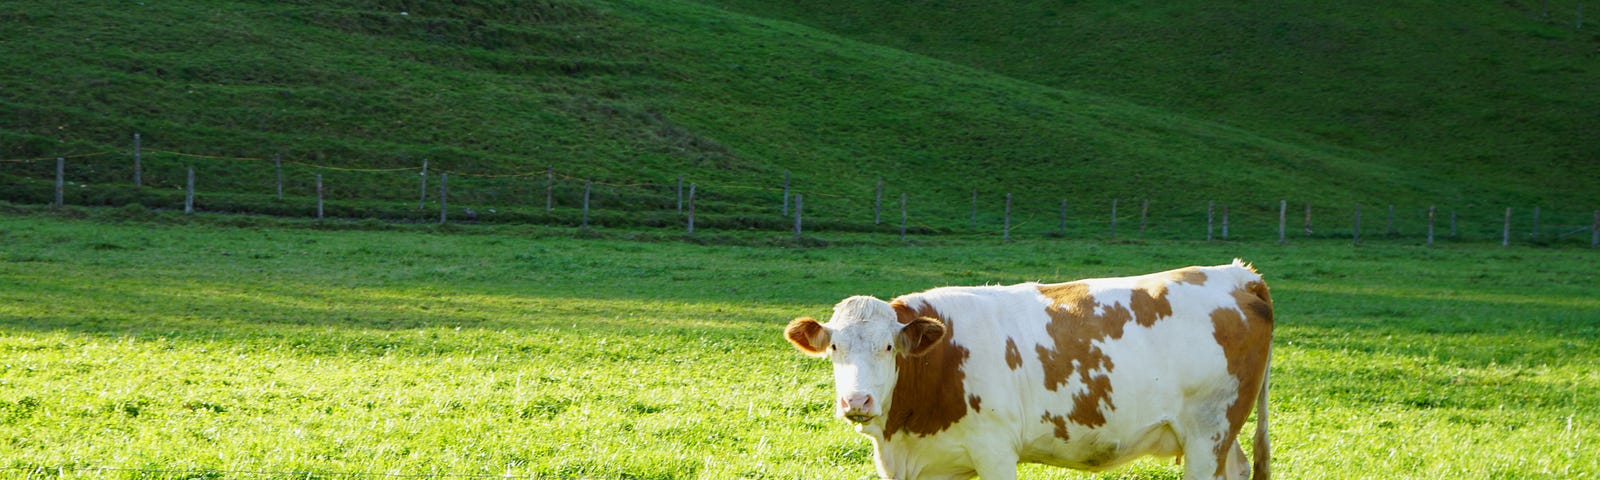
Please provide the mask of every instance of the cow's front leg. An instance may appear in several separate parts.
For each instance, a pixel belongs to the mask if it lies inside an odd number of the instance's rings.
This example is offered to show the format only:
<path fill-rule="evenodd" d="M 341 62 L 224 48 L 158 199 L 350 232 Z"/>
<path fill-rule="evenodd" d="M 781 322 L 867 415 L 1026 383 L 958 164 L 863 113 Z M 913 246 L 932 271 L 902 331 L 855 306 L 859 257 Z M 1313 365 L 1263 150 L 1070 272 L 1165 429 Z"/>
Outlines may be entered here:
<path fill-rule="evenodd" d="M 968 449 L 972 459 L 974 468 L 981 479 L 986 480 L 1015 480 L 1017 476 L 1018 457 L 1014 451 L 997 449 L 980 449 L 976 450 Z"/>

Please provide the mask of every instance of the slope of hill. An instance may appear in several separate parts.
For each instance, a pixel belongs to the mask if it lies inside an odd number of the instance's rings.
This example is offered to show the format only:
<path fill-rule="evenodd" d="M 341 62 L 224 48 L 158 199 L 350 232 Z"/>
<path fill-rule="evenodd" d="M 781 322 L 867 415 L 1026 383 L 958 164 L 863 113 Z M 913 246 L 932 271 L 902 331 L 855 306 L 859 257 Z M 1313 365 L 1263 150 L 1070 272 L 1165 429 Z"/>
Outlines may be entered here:
<path fill-rule="evenodd" d="M 948 0 L 929 2 L 779 2 L 767 0 L 707 0 L 739 11 L 802 23 L 859 40 L 921 54 L 1054 87 L 1121 98 L 1199 118 L 1213 119 L 1293 143 L 1338 145 L 1396 167 L 1431 169 L 1449 181 L 1495 191 L 1514 191 L 1526 199 L 1548 198 L 1572 191 L 1594 192 L 1591 180 L 1600 170 L 1600 116 L 1594 113 L 1600 95 L 1600 28 L 1578 26 L 1579 1 L 1456 3 L 1242 2 L 1017 1 L 998 8 L 991 2 Z"/>
<path fill-rule="evenodd" d="M 289 205 L 270 196 L 271 169 L 258 161 L 209 159 L 166 152 L 265 159 L 277 154 L 298 165 L 393 171 L 371 172 L 293 166 L 290 197 L 310 195 L 310 172 L 327 174 L 336 215 L 418 217 L 397 205 L 417 202 L 416 168 L 425 157 L 436 172 L 452 172 L 452 205 L 493 207 L 539 221 L 575 222 L 582 178 L 602 182 L 597 210 L 670 212 L 672 183 L 679 174 L 701 184 L 707 214 L 732 216 L 727 226 L 780 225 L 778 189 L 787 170 L 811 217 L 836 228 L 871 228 L 874 184 L 883 177 L 890 203 L 902 192 L 910 198 L 915 223 L 936 230 L 965 228 L 971 192 L 978 190 L 991 217 L 1004 193 L 1015 193 L 1020 211 L 1049 216 L 1067 198 L 1075 217 L 1098 216 L 1110 199 L 1150 198 L 1159 210 L 1193 215 L 1211 198 L 1265 211 L 1280 197 L 1325 205 L 1380 202 L 1492 205 L 1586 198 L 1562 169 L 1529 168 L 1499 183 L 1460 181 L 1464 176 L 1412 168 L 1407 156 L 1378 155 L 1364 142 L 1334 142 L 1287 127 L 1252 130 L 1248 122 L 1216 122 L 1171 111 L 1136 95 L 1133 102 L 1056 86 L 996 67 L 935 59 L 783 21 L 731 12 L 694 2 L 549 0 L 524 4 L 481 0 L 443 4 L 394 1 L 276 2 L 194 0 L 108 6 L 29 1 L 0 4 L 0 48 L 12 62 L 0 72 L 0 159 L 25 159 L 110 152 L 73 159 L 68 175 L 87 184 L 72 193 L 79 203 L 173 205 L 184 166 L 194 165 L 208 190 L 203 209 L 305 213 L 305 201 Z M 45 201 L 54 162 L 0 163 L 9 201 Z M 148 189 L 127 188 L 133 132 L 143 134 Z M 546 166 L 559 171 L 556 212 L 543 214 Z M 672 223 L 672 215 L 614 216 L 602 221 L 650 224 Z M 1558 185 L 1534 192 L 1528 185 Z"/>

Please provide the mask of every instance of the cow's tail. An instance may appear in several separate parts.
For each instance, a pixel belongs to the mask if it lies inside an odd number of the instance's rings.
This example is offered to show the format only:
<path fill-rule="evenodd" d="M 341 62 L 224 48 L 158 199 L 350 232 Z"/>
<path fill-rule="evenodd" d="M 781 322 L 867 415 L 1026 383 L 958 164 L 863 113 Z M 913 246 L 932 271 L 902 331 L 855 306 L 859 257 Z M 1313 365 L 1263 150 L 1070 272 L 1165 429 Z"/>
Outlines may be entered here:
<path fill-rule="evenodd" d="M 1254 439 L 1252 470 L 1251 480 L 1270 480 L 1270 448 L 1268 414 L 1268 393 L 1270 381 L 1271 345 L 1270 339 L 1267 346 L 1267 360 L 1264 365 L 1256 402 L 1256 429 Z M 1264 311 L 1260 312 L 1266 318 L 1270 325 L 1273 320 L 1272 302 L 1270 291 L 1253 266 L 1235 258 L 1234 265 L 1248 270 L 1251 275 L 1246 276 L 1243 287 L 1264 302 Z"/>
<path fill-rule="evenodd" d="M 1253 450 L 1252 480 L 1270 480 L 1270 441 L 1268 437 L 1268 407 L 1267 403 L 1270 372 L 1271 355 L 1269 345 L 1267 366 L 1264 370 L 1256 404 L 1256 427 Z"/>

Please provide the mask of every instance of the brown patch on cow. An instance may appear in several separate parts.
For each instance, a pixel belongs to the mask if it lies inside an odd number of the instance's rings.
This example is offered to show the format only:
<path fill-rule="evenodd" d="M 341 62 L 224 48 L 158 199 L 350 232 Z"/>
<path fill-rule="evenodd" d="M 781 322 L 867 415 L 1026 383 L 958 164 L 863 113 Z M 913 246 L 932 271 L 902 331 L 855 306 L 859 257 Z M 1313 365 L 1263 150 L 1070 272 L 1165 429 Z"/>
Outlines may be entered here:
<path fill-rule="evenodd" d="M 944 430 L 962 419 L 968 412 L 970 401 L 975 409 L 978 401 L 969 400 L 963 384 L 965 378 L 964 365 L 970 354 L 969 349 L 949 343 L 956 326 L 926 304 L 914 310 L 904 302 L 897 300 L 891 304 L 904 319 L 904 312 L 912 313 L 911 318 L 929 317 L 939 321 L 948 332 L 921 355 L 896 355 L 896 367 L 899 377 L 894 387 L 884 426 L 884 441 L 890 440 L 894 434 L 902 430 L 916 435 L 931 435 Z"/>
<path fill-rule="evenodd" d="M 1066 418 L 1060 415 L 1053 415 L 1046 411 L 1041 418 L 1041 422 L 1050 423 L 1054 425 L 1054 435 L 1063 441 L 1070 441 L 1070 436 L 1066 424 Z"/>
<path fill-rule="evenodd" d="M 1238 396 L 1227 408 L 1226 415 L 1229 427 L 1227 439 L 1235 439 L 1241 429 L 1262 385 L 1269 356 L 1273 323 L 1271 302 L 1265 283 L 1251 282 L 1244 287 L 1231 292 L 1239 308 L 1219 308 L 1211 313 L 1215 339 L 1225 355 L 1228 373 L 1239 381 Z M 1217 475 L 1221 475 L 1236 441 L 1220 441 L 1214 450 L 1218 461 Z"/>
<path fill-rule="evenodd" d="M 1141 326 L 1150 327 L 1157 321 L 1173 314 L 1170 302 L 1166 297 L 1169 283 L 1184 283 L 1203 286 L 1207 279 L 1206 273 L 1198 267 L 1188 267 L 1151 276 L 1139 282 L 1131 293 L 1130 304 L 1135 319 Z"/>
<path fill-rule="evenodd" d="M 1005 356 L 1007 366 L 1013 371 L 1019 368 L 1022 364 L 1022 359 L 1020 351 L 1014 340 L 1015 339 L 1007 338 Z"/>
<path fill-rule="evenodd" d="M 1067 383 L 1074 373 L 1087 390 L 1073 395 L 1074 407 L 1066 418 L 1080 425 L 1098 427 L 1107 423 L 1101 405 L 1107 410 L 1116 410 L 1110 401 L 1111 385 L 1107 375 L 1114 367 L 1113 361 L 1093 342 L 1120 338 L 1129 321 L 1147 327 L 1174 314 L 1166 294 L 1170 283 L 1205 284 L 1207 274 L 1197 266 L 1152 275 L 1137 283 L 1132 289 L 1128 306 L 1121 303 L 1102 305 L 1089 292 L 1089 285 L 1079 282 L 1040 286 L 1039 291 L 1054 303 L 1045 309 L 1052 321 L 1045 327 L 1053 342 L 1052 348 L 1037 345 L 1036 352 L 1044 368 L 1044 384 L 1048 390 L 1055 391 Z"/>
<path fill-rule="evenodd" d="M 974 413 L 981 413 L 981 404 L 982 398 L 974 394 L 968 396 L 968 401 L 971 408 Z"/>
<path fill-rule="evenodd" d="M 1131 311 L 1119 304 L 1107 306 L 1104 312 L 1097 313 L 1098 302 L 1089 292 L 1089 286 L 1082 282 L 1039 287 L 1040 292 L 1055 302 L 1045 309 L 1051 320 L 1046 329 L 1051 338 L 1053 349 L 1047 349 L 1044 345 L 1036 346 L 1036 353 L 1043 366 L 1044 386 L 1051 391 L 1057 391 L 1075 372 L 1086 390 L 1073 395 L 1074 407 L 1068 416 L 1077 424 L 1092 427 L 1103 425 L 1106 421 L 1099 408 L 1103 404 L 1111 410 L 1109 378 L 1105 375 L 1115 367 L 1110 358 L 1091 342 L 1108 338 L 1121 338 L 1124 326 L 1132 319 Z M 1092 374 L 1096 370 L 1102 371 L 1099 375 Z"/>

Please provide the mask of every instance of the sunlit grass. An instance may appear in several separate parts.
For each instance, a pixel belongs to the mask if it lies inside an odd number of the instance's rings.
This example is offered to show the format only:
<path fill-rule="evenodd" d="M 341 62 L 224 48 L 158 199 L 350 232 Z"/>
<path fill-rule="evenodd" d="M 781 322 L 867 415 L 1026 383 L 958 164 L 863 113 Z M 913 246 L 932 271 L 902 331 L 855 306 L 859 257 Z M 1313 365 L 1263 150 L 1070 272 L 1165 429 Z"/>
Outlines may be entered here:
<path fill-rule="evenodd" d="M 1401 246 L 1132 243 L 1103 245 L 1041 240 L 1002 245 L 953 241 L 943 245 L 860 244 L 826 248 L 723 246 L 541 237 L 479 231 L 460 233 L 329 231 L 97 223 L 38 217 L 0 217 L 0 456 L 8 469 L 134 479 L 148 469 L 232 478 L 242 471 L 487 474 L 580 478 L 871 478 L 868 443 L 830 415 L 832 384 L 826 364 L 798 355 L 779 338 L 780 325 L 797 315 L 824 316 L 839 297 L 860 293 L 890 296 L 944 284 L 1006 283 L 1122 274 L 1245 258 L 1254 261 L 1271 283 L 1278 310 L 1272 393 L 1276 473 L 1283 478 L 1581 478 L 1600 474 L 1597 332 L 1600 309 L 1592 294 L 1591 251 L 1555 249 L 1460 248 L 1443 251 Z M 1025 466 L 1027 478 L 1176 479 L 1180 471 L 1168 462 L 1151 460 L 1101 475 Z"/>

